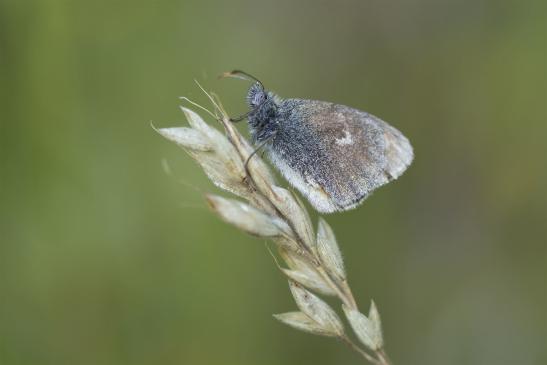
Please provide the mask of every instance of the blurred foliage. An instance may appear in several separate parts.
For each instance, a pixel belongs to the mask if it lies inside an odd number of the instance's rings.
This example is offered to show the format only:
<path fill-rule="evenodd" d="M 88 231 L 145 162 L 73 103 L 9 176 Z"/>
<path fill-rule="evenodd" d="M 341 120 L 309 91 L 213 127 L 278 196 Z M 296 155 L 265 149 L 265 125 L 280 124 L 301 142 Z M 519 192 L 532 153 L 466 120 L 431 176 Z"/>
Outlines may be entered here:
<path fill-rule="evenodd" d="M 329 100 L 364 109 L 392 123 L 407 135 L 416 149 L 416 161 L 401 179 L 383 188 L 355 211 L 327 216 L 344 250 L 352 286 L 361 304 L 374 297 L 383 316 L 388 349 L 396 364 L 546 364 L 546 318 L 547 116 L 547 6 L 545 1 L 492 0 L 212 1 L 159 0 L 153 1 L 0 0 L 0 364 L 235 364 L 359 364 L 362 360 L 338 343 L 293 331 L 271 319 L 271 314 L 294 309 L 286 284 L 261 242 L 226 225 L 205 208 L 201 193 L 215 190 L 188 156 L 155 133 L 148 125 L 170 126 L 184 123 L 177 96 L 184 95 L 206 103 L 193 81 L 194 77 L 218 93 L 232 114 L 244 112 L 245 81 L 215 79 L 220 72 L 239 67 L 259 76 L 267 87 L 284 96 Z"/>

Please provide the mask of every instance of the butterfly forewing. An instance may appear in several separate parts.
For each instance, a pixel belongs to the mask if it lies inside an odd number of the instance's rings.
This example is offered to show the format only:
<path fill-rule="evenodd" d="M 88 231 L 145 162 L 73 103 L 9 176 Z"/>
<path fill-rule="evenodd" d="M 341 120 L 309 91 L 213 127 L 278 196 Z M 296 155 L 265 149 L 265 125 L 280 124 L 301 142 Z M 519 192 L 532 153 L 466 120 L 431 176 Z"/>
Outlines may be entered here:
<path fill-rule="evenodd" d="M 308 197 L 313 206 L 320 212 L 329 212 L 347 210 L 356 206 L 375 189 L 400 176 L 413 160 L 412 148 L 406 138 L 397 130 L 373 115 L 345 106 L 326 102 L 296 99 L 286 99 L 280 105 L 277 133 L 269 148 L 270 156 L 287 180 Z"/>

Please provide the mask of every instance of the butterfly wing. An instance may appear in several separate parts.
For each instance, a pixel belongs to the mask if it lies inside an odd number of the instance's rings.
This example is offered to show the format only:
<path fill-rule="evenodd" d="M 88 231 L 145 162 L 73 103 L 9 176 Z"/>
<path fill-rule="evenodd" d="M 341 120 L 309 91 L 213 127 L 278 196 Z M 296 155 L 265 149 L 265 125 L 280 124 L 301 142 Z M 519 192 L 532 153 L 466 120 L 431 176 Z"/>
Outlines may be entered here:
<path fill-rule="evenodd" d="M 287 180 L 305 195 L 318 211 L 326 213 L 351 209 L 358 205 L 375 189 L 400 176 L 410 164 L 413 158 L 413 151 L 409 142 L 399 131 L 373 115 L 345 106 L 326 102 L 295 99 L 287 99 L 280 104 L 278 132 L 269 149 L 271 159 Z"/>

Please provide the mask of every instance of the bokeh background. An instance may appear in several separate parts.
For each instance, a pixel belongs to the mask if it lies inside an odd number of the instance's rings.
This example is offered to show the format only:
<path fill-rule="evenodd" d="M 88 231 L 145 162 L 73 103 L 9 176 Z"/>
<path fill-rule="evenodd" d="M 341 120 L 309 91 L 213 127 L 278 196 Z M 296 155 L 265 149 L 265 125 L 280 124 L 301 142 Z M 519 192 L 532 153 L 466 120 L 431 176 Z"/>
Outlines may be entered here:
<path fill-rule="evenodd" d="M 357 210 L 328 216 L 344 252 L 353 289 L 364 311 L 373 297 L 382 312 L 388 351 L 396 364 L 546 364 L 547 110 L 546 1 L 492 0 L 191 1 L 179 0 L 132 1 L 0 0 L 0 365 L 44 364 L 225 364 L 362 364 L 361 359 L 336 341 L 297 332 L 276 322 L 270 315 L 296 308 L 262 241 L 247 236 L 223 223 L 204 206 L 203 192 L 219 192 L 185 153 L 156 134 L 150 126 L 184 125 L 178 97 L 184 95 L 206 104 L 193 79 L 219 94 L 233 115 L 244 113 L 247 82 L 215 79 L 220 72 L 239 67 L 259 76 L 267 87 L 284 96 L 334 101 L 369 111 L 392 123 L 409 137 L 415 147 L 416 161 L 401 179 L 379 190 Z"/>

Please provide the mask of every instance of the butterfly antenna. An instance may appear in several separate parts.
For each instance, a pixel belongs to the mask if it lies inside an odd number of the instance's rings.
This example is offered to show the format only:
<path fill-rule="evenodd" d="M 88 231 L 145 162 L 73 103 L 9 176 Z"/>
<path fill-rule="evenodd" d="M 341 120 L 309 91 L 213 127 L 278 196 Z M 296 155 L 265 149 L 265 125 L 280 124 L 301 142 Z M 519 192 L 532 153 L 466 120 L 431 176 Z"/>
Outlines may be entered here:
<path fill-rule="evenodd" d="M 229 72 L 225 72 L 218 77 L 221 78 L 228 78 L 226 77 L 236 78 L 244 80 L 257 82 L 260 86 L 263 91 L 265 90 L 262 82 L 258 79 L 250 74 L 240 70 L 233 70 Z"/>

